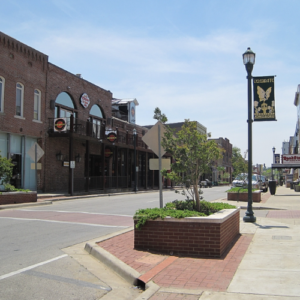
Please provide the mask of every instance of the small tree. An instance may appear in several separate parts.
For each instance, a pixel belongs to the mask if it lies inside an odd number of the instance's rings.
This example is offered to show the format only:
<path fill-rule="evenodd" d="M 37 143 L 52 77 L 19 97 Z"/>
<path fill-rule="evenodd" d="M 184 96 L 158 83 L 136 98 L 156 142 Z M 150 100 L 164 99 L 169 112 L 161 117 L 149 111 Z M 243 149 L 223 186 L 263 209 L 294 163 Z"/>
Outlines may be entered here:
<path fill-rule="evenodd" d="M 0 184 L 10 183 L 9 182 L 12 176 L 12 170 L 14 165 L 12 164 L 10 159 L 8 159 L 5 157 L 1 156 L 1 153 L 0 156 Z"/>
<path fill-rule="evenodd" d="M 229 172 L 225 172 L 223 175 L 223 179 L 224 178 L 228 181 L 229 181 L 230 175 L 230 173 Z"/>
<path fill-rule="evenodd" d="M 196 204 L 196 210 L 200 211 L 200 193 L 198 187 L 200 176 L 204 173 L 209 172 L 213 162 L 221 157 L 222 150 L 218 146 L 214 140 L 208 141 L 207 136 L 202 134 L 197 131 L 196 122 L 190 122 L 189 120 L 185 120 L 185 122 L 181 129 L 175 135 L 172 129 L 168 127 L 163 139 L 162 145 L 166 152 L 170 154 L 175 161 L 172 165 L 170 174 L 164 170 L 164 176 L 178 183 L 185 183 L 184 190 L 192 189 L 193 196 L 195 196 Z M 184 173 L 184 177 L 179 175 Z"/>
<path fill-rule="evenodd" d="M 157 120 L 163 122 L 161 123 L 166 123 L 168 120 L 165 114 L 162 114 L 160 109 L 157 106 L 154 111 L 154 115 L 153 118 Z"/>
<path fill-rule="evenodd" d="M 246 173 L 248 168 L 247 163 L 241 154 L 241 150 L 237 147 L 233 147 L 232 150 L 232 157 L 233 175 L 234 179 L 238 174 L 245 173 Z"/>

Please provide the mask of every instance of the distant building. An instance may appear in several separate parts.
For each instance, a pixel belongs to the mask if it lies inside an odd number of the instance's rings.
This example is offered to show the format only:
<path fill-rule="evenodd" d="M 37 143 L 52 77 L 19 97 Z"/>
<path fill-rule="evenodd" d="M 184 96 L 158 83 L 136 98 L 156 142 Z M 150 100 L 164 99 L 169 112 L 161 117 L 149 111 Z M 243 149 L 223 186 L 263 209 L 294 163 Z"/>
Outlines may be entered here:
<path fill-rule="evenodd" d="M 229 140 L 229 139 L 219 137 L 221 138 L 215 139 L 209 139 L 215 141 L 223 151 L 223 157 L 218 160 L 214 165 L 212 171 L 212 181 L 226 181 L 231 182 L 232 180 L 232 145 Z M 225 171 L 220 171 L 216 168 L 219 167 L 223 167 Z M 224 177 L 224 173 L 230 176 L 227 178 Z"/>
<path fill-rule="evenodd" d="M 135 99 L 119 99 L 113 98 L 112 101 L 112 116 L 132 124 L 136 124 L 136 108 L 139 104 L 137 100 Z"/>

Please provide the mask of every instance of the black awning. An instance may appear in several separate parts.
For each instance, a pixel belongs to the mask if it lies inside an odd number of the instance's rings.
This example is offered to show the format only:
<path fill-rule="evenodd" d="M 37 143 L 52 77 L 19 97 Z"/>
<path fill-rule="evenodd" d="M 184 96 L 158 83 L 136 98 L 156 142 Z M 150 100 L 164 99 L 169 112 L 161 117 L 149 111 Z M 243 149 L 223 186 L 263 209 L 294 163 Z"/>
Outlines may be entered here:
<path fill-rule="evenodd" d="M 272 164 L 271 167 L 273 169 L 289 169 L 294 168 L 292 169 L 299 168 L 300 168 L 300 164 Z"/>

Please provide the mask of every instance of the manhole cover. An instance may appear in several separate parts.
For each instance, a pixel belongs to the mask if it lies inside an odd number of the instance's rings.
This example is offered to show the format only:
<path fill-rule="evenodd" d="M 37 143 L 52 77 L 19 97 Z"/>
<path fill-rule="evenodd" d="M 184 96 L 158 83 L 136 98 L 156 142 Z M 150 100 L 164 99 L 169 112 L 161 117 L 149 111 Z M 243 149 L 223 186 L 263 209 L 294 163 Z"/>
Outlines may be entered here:
<path fill-rule="evenodd" d="M 277 240 L 292 240 L 292 237 L 290 236 L 272 236 L 272 239 Z"/>

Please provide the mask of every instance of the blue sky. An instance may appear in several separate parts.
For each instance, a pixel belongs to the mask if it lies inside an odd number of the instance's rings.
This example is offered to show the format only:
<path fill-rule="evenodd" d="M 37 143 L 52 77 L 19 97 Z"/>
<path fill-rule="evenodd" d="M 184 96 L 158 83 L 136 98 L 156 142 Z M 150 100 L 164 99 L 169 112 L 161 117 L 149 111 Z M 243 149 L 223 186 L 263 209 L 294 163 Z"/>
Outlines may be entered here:
<path fill-rule="evenodd" d="M 252 1 L 196 0 L 89 0 L 85 1 L 73 0 L 12 0 L 8 1 L 0 0 L 0 30 L 18 40 L 48 55 L 50 62 L 74 74 L 81 73 L 83 78 L 103 88 L 111 91 L 116 98 L 136 98 L 140 104 L 137 108 L 137 124 L 142 125 L 154 124 L 153 113 L 155 107 L 159 107 L 167 116 L 170 122 L 180 122 L 186 119 L 195 120 L 206 126 L 213 138 L 228 138 L 233 145 L 240 148 L 243 154 L 248 148 L 247 115 L 247 75 L 242 60 L 242 55 L 249 46 L 256 54 L 253 76 L 275 75 L 276 122 L 253 122 L 253 164 L 265 164 L 270 167 L 272 160 L 272 146 L 276 147 L 276 153 L 281 153 L 282 142 L 287 141 L 294 133 L 297 120 L 297 110 L 293 103 L 298 84 L 300 84 L 299 21 L 300 1 L 296 0 L 256 0 Z"/>

